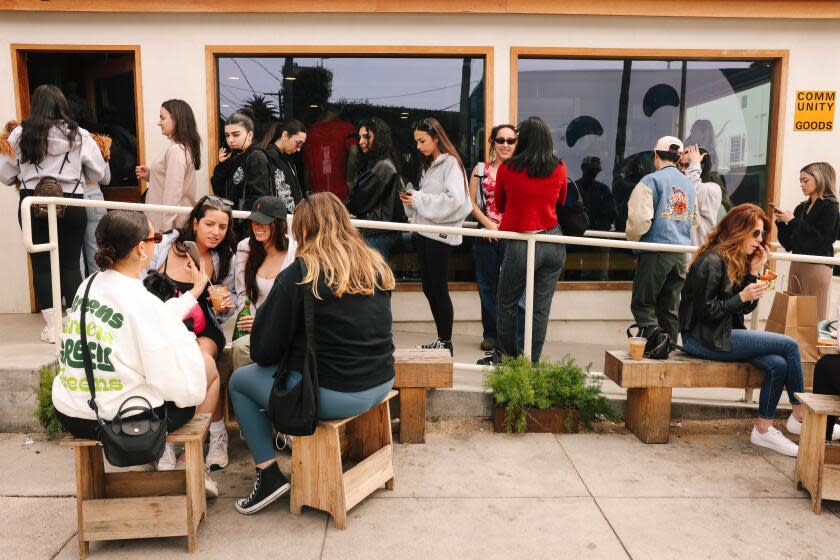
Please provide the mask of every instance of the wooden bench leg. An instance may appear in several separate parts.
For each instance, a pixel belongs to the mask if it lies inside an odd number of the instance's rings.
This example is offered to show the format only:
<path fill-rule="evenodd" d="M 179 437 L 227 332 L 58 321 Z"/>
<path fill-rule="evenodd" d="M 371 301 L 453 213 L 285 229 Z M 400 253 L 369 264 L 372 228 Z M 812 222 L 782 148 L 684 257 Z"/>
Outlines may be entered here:
<path fill-rule="evenodd" d="M 292 485 L 290 501 L 291 514 L 300 515 L 304 505 L 329 512 L 334 519 L 338 529 L 346 529 L 346 513 L 339 431 L 320 424 L 312 436 L 296 437 L 293 446 L 292 469 Z"/>
<path fill-rule="evenodd" d="M 808 407 L 803 406 L 804 414 L 799 444 L 799 451 L 796 462 L 794 483 L 796 488 L 801 489 L 803 485 L 810 494 L 813 511 L 817 514 L 821 514 L 822 488 L 822 474 L 825 458 L 825 436 L 827 421 L 827 415 L 813 413 Z"/>
<path fill-rule="evenodd" d="M 669 439 L 669 431 L 672 391 L 672 387 L 664 388 L 631 388 L 627 390 L 627 396 L 626 427 L 644 443 L 667 443 Z"/>
<path fill-rule="evenodd" d="M 185 442 L 186 482 L 187 533 L 187 552 L 194 552 L 196 545 L 197 529 L 201 520 L 206 519 L 205 473 L 202 449 L 202 440 Z"/>
<path fill-rule="evenodd" d="M 399 390 L 400 406 L 400 443 L 413 443 L 418 444 L 425 443 L 425 430 L 426 410 L 427 388 L 402 388 Z"/>
<path fill-rule="evenodd" d="M 88 500 L 105 498 L 105 480 L 103 455 L 100 446 L 75 447 L 77 498 L 77 513 L 79 553 L 80 559 L 84 560 L 89 553 L 89 542 L 85 540 L 85 522 L 83 512 L 83 502 Z"/>

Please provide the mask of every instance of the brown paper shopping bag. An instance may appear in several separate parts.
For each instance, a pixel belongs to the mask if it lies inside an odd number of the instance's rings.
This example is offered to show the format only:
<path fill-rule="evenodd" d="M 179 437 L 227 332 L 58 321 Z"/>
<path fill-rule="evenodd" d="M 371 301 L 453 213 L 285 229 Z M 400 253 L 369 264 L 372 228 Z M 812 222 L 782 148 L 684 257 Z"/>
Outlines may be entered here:
<path fill-rule="evenodd" d="M 798 342 L 802 362 L 816 362 L 820 357 L 817 346 L 816 296 L 797 295 L 787 292 L 776 292 L 765 328 L 766 331 L 779 333 L 792 337 Z"/>

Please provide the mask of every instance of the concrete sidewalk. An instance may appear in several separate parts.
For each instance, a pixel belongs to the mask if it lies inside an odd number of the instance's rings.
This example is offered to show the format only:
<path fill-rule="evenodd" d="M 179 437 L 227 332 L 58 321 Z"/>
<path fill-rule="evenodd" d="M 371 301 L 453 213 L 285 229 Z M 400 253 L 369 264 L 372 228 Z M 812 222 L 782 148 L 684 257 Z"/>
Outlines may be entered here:
<path fill-rule="evenodd" d="M 822 516 L 813 514 L 807 494 L 795 490 L 792 479 L 794 460 L 749 445 L 747 421 L 726 423 L 697 422 L 693 428 L 674 433 L 668 445 L 645 445 L 616 426 L 606 432 L 569 435 L 499 435 L 486 432 L 430 433 L 426 445 L 396 446 L 396 490 L 379 491 L 350 512 L 347 531 L 338 531 L 325 514 L 307 508 L 300 518 L 290 515 L 286 499 L 249 518 L 234 512 L 233 501 L 249 493 L 254 467 L 239 436 L 231 433 L 231 465 L 214 476 L 222 495 L 209 503 L 209 520 L 200 527 L 197 553 L 187 556 L 184 537 L 99 543 L 91 545 L 92 559 L 161 558 L 394 559 L 597 558 L 610 559 L 777 558 L 837 558 L 840 504 L 826 501 Z M 4 534 L 0 558 L 67 559 L 77 558 L 75 489 L 72 453 L 37 434 L 29 445 L 25 434 L 0 434 L 0 510 L 4 511 Z M 289 471 L 289 455 L 280 453 L 281 469 Z"/>

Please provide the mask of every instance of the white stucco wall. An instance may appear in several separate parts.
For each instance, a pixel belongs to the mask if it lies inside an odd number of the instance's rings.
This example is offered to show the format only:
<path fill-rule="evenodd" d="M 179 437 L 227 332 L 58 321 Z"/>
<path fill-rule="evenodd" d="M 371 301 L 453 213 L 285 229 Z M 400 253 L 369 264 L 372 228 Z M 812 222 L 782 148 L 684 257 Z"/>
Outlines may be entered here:
<path fill-rule="evenodd" d="M 781 151 L 783 166 L 781 205 L 791 209 L 801 196 L 798 185 L 798 169 L 807 162 L 825 160 L 840 168 L 840 132 L 810 133 L 793 132 L 794 94 L 797 89 L 840 90 L 840 73 L 835 62 L 840 59 L 840 21 L 759 21 L 704 19 L 470 15 L 184 15 L 0 14 L 0 21 L 0 63 L 0 119 L 15 117 L 15 82 L 12 73 L 10 43 L 27 43 L 140 45 L 147 162 L 161 149 L 162 138 L 156 125 L 159 102 L 174 96 L 186 100 L 195 110 L 201 136 L 207 140 L 207 89 L 204 45 L 211 44 L 293 45 L 489 45 L 495 47 L 493 112 L 496 122 L 509 121 L 510 46 L 543 46 L 597 48 L 712 49 L 788 49 L 790 54 L 783 141 Z M 0 192 L 0 248 L 6 264 L 0 270 L 0 312 L 28 312 L 29 306 L 26 265 L 16 216 L 17 194 L 4 186 Z M 615 309 L 615 300 L 629 297 L 595 292 L 559 292 L 552 315 L 597 318 L 604 308 Z M 207 189 L 208 180 L 206 164 L 198 175 L 199 189 Z"/>

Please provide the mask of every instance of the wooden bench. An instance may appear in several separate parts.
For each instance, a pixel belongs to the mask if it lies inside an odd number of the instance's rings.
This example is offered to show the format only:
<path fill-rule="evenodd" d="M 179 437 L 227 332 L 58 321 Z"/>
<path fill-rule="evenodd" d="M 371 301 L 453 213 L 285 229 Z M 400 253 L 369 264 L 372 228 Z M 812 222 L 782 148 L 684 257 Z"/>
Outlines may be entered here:
<path fill-rule="evenodd" d="M 802 402 L 804 414 L 795 471 L 795 488 L 800 489 L 804 488 L 810 492 L 813 512 L 821 514 L 821 503 L 823 499 L 840 500 L 840 447 L 826 445 L 825 438 L 827 423 L 827 416 L 840 416 L 840 396 L 820 395 L 809 393 L 796 393 L 796 397 Z"/>
<path fill-rule="evenodd" d="M 628 351 L 606 351 L 604 374 L 621 387 L 627 389 L 627 406 L 625 421 L 626 427 L 644 443 L 667 443 L 669 439 L 672 388 L 759 388 L 764 378 L 763 371 L 749 363 L 739 362 L 722 362 L 698 359 L 681 352 L 673 352 L 667 360 L 644 359 L 640 360 L 631 360 Z"/>
<path fill-rule="evenodd" d="M 384 401 L 361 415 L 337 420 L 319 422 L 314 435 L 295 437 L 292 446 L 292 469 L 290 509 L 293 514 L 301 515 L 303 505 L 326 511 L 332 516 L 338 529 L 346 529 L 347 512 L 373 492 L 384 485 L 389 491 L 394 489 L 393 448 L 390 411 L 390 400 L 398 393 L 391 390 Z M 343 456 L 356 463 L 345 472 L 342 462 Z"/>
<path fill-rule="evenodd" d="M 125 472 L 105 473 L 103 453 L 97 441 L 67 437 L 59 445 L 75 449 L 79 556 L 82 560 L 89 554 L 89 543 L 94 541 L 179 536 L 187 536 L 187 551 L 194 552 L 196 545 L 197 526 L 207 516 L 203 446 L 210 422 L 210 414 L 197 415 L 184 426 L 166 437 L 168 443 L 185 445 L 186 471 L 142 472 Z"/>
<path fill-rule="evenodd" d="M 412 349 L 397 349 L 394 354 L 395 362 L 395 376 L 394 389 L 399 389 L 400 427 L 399 435 L 401 443 L 425 443 L 425 428 L 427 393 L 429 389 L 442 388 L 451 388 L 453 384 L 453 359 L 448 350 L 442 349 Z"/>

